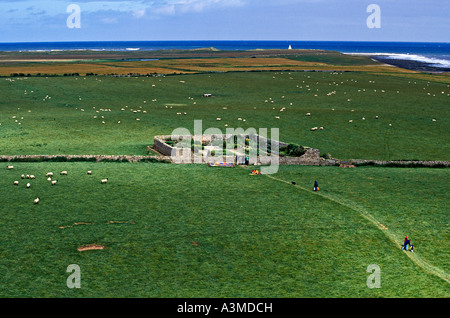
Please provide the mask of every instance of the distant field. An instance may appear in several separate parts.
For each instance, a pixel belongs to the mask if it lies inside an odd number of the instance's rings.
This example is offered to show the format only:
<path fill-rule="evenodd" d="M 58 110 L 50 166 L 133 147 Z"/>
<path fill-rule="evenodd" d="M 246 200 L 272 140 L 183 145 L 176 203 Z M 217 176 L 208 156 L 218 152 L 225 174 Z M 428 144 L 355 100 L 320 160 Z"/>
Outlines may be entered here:
<path fill-rule="evenodd" d="M 281 140 L 317 148 L 340 159 L 360 158 L 365 159 L 449 160 L 449 77 L 436 75 L 432 77 L 421 74 L 375 74 L 362 72 L 332 73 L 310 72 L 231 72 L 226 73 L 147 77 L 118 78 L 89 76 L 13 78 L 0 78 L 0 154 L 7 155 L 34 154 L 105 154 L 146 155 L 146 146 L 152 144 L 154 135 L 169 134 L 176 128 L 183 127 L 193 130 L 194 120 L 203 120 L 203 128 L 216 127 L 225 130 L 225 125 L 234 128 L 279 128 Z M 311 132 L 310 128 L 324 126 L 322 131 Z M 203 93 L 211 93 L 216 97 L 202 98 Z"/>
<path fill-rule="evenodd" d="M 131 53 L 123 52 L 45 52 L 0 52 L 0 75 L 7 76 L 16 73 L 30 76 L 38 74 L 56 74 L 60 75 L 77 73 L 81 75 L 92 73 L 100 75 L 115 74 L 121 75 L 134 74 L 186 74 L 202 72 L 253 71 L 300 70 L 326 70 L 385 72 L 417 73 L 383 64 L 363 56 L 351 56 L 332 51 L 310 50 L 266 50 L 244 51 L 213 51 L 209 50 L 185 51 L 168 51 L 135 52 Z"/>
<path fill-rule="evenodd" d="M 444 279 L 417 266 L 425 262 L 448 274 L 448 234 L 446 230 L 449 180 L 445 169 L 361 168 L 350 170 L 333 167 L 283 167 L 275 177 L 289 184 L 263 176 L 250 176 L 247 169 L 210 168 L 200 165 L 104 163 L 16 163 L 14 170 L 0 169 L 0 228 L 0 268 L 3 274 L 0 279 L 0 296 L 5 297 L 332 297 L 449 297 L 449 285 Z M 71 264 L 78 264 L 82 272 L 82 289 L 66 288 L 66 267 Z M 366 287 L 367 268 L 371 263 L 381 267 L 381 289 L 370 289 Z M 398 247 L 405 235 L 409 235 L 416 247 L 416 253 L 412 259 Z M 361 215 L 365 210 L 389 229 L 381 230 Z M 104 246 L 103 250 L 78 252 L 78 247 L 93 243 Z M 28 190 L 19 176 L 24 173 L 36 174 Z M 52 187 L 44 176 L 49 171 L 55 172 L 58 184 Z M 318 194 L 310 190 L 314 181 L 318 179 L 321 190 Z M 100 178 L 110 177 L 108 184 L 100 185 Z M 358 209 L 350 208 L 339 201 L 356 205 Z M 61 170 L 68 170 L 68 176 L 58 176 Z M 41 202 L 33 206 L 33 199 L 40 196 Z M 15 179 L 21 180 L 19 186 L 12 185 Z M 92 169 L 92 177 L 85 173 Z M 295 180 L 300 186 L 290 185 Z"/>

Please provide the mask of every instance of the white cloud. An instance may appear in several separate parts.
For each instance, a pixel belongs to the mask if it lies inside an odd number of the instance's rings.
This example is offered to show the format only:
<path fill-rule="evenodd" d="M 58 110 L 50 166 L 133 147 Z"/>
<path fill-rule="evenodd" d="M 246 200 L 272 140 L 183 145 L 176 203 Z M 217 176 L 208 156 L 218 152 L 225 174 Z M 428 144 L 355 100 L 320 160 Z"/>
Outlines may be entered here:
<path fill-rule="evenodd" d="M 102 18 L 100 21 L 105 24 L 116 24 L 118 23 L 118 19 L 116 18 Z"/>
<path fill-rule="evenodd" d="M 229 7 L 240 7 L 246 4 L 247 0 L 165 0 L 167 1 L 155 3 L 152 7 L 152 12 L 156 14 L 167 15 L 173 15 L 178 13 L 201 12 L 208 10 L 219 9 Z"/>
<path fill-rule="evenodd" d="M 144 9 L 140 9 L 142 10 L 137 10 L 133 11 L 132 15 L 134 16 L 132 17 L 139 18 L 140 18 L 144 16 L 146 12 L 146 10 Z"/>

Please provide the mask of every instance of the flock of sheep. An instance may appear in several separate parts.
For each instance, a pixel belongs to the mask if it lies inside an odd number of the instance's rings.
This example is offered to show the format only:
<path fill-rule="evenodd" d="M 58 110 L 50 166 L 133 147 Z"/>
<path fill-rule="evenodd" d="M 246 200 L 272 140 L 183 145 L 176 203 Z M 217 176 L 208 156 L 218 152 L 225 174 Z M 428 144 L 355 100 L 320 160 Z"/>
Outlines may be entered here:
<path fill-rule="evenodd" d="M 53 172 L 50 172 L 46 173 L 47 182 L 48 180 L 52 186 L 56 185 L 58 182 L 58 180 L 53 180 L 54 174 Z M 21 178 L 21 179 L 25 179 L 30 180 L 36 179 L 35 175 L 23 174 L 22 173 Z M 101 179 L 101 184 L 104 184 L 108 182 L 109 178 L 105 178 Z M 65 171 L 61 171 L 60 174 L 62 176 L 67 176 L 69 172 Z M 38 197 L 34 200 L 34 204 L 38 204 L 40 202 L 40 198 Z M 15 180 L 13 183 L 14 187 L 19 185 L 19 180 Z M 12 170 L 14 169 L 14 166 L 8 164 L 7 169 Z M 28 182 L 26 184 L 26 188 L 31 188 L 31 184 L 32 183 Z M 87 175 L 92 175 L 92 171 L 87 171 Z"/>

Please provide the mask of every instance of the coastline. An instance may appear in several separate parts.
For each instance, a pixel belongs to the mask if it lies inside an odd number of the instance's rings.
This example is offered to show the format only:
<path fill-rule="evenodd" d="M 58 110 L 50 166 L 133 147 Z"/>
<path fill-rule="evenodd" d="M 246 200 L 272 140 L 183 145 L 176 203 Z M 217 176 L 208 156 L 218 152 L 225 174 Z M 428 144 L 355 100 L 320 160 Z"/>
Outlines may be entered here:
<path fill-rule="evenodd" d="M 382 63 L 388 64 L 393 66 L 410 70 L 423 72 L 442 73 L 450 72 L 450 68 L 440 67 L 433 66 L 432 64 L 413 60 L 397 59 L 393 59 L 385 56 L 375 55 L 369 57 L 370 58 Z"/>

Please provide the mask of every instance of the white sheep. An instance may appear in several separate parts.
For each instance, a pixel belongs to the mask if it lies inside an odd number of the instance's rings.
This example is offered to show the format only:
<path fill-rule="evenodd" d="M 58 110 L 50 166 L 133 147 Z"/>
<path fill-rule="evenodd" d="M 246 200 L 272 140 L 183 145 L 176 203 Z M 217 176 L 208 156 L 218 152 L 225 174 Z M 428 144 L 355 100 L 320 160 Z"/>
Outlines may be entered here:
<path fill-rule="evenodd" d="M 18 185 L 19 183 L 19 181 L 14 181 L 14 185 Z"/>
<path fill-rule="evenodd" d="M 25 175 L 23 173 L 21 176 L 21 179 L 25 179 Z"/>
<path fill-rule="evenodd" d="M 7 166 L 7 168 L 11 170 L 14 169 L 14 166 Z"/>
<path fill-rule="evenodd" d="M 59 174 L 62 175 L 66 175 L 69 173 L 67 171 L 63 171 Z"/>
<path fill-rule="evenodd" d="M 40 200 L 39 196 L 38 199 L 37 197 L 34 201 L 34 204 L 38 204 Z"/>
<path fill-rule="evenodd" d="M 46 175 L 46 177 L 52 177 L 53 176 L 53 172 L 48 172 Z"/>
<path fill-rule="evenodd" d="M 57 180 L 53 180 L 52 182 L 51 180 L 51 185 L 57 185 L 55 184 L 59 181 Z"/>
<path fill-rule="evenodd" d="M 88 171 L 87 174 L 90 175 L 92 174 L 92 171 Z"/>
<path fill-rule="evenodd" d="M 53 178 L 49 177 L 48 176 L 47 181 L 52 181 L 52 179 Z"/>
<path fill-rule="evenodd" d="M 107 183 L 109 178 L 106 178 L 101 180 L 101 184 L 103 184 Z"/>
<path fill-rule="evenodd" d="M 311 116 L 311 113 L 306 113 L 306 116 Z"/>
<path fill-rule="evenodd" d="M 30 179 L 35 179 L 35 176 L 34 175 L 30 175 Z"/>
<path fill-rule="evenodd" d="M 29 183 L 27 183 L 26 187 L 29 188 L 31 187 L 31 184 Z"/>

